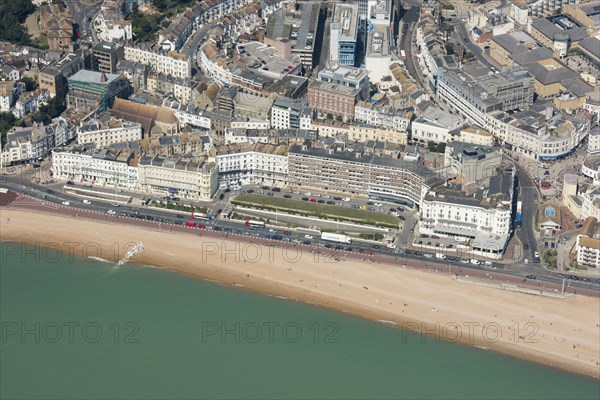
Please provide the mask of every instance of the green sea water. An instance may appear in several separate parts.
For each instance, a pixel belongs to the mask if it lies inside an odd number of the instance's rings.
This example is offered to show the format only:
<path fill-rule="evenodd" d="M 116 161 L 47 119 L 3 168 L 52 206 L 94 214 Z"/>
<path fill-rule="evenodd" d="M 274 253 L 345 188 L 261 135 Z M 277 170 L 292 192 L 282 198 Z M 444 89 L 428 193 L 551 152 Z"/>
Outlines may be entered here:
<path fill-rule="evenodd" d="M 176 399 L 199 398 L 241 398 L 276 399 L 349 398 L 562 399 L 600 399 L 599 381 L 461 344 L 434 341 L 404 334 L 400 329 L 288 300 L 252 293 L 155 268 L 129 264 L 115 269 L 114 264 L 75 258 L 50 256 L 39 251 L 24 252 L 4 243 L 0 249 L 0 318 L 2 325 L 0 356 L 0 398 L 107 399 L 144 398 Z"/>

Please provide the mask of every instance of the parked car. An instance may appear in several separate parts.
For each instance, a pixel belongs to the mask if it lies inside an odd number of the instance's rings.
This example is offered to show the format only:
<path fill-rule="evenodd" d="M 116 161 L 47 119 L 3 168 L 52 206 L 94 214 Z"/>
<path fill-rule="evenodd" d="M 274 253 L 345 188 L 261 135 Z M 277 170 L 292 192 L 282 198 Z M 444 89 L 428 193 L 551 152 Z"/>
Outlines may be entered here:
<path fill-rule="evenodd" d="M 381 246 L 377 245 L 372 245 L 371 247 L 372 249 L 377 250 L 381 249 Z"/>
<path fill-rule="evenodd" d="M 312 235 L 306 234 L 304 237 L 307 239 L 313 239 L 314 237 Z"/>
<path fill-rule="evenodd" d="M 318 201 L 314 198 L 312 198 L 308 201 L 312 202 L 316 202 Z"/>
<path fill-rule="evenodd" d="M 527 275 L 526 278 L 531 280 L 535 280 L 536 278 L 536 276 L 529 274 L 531 275 Z"/>
<path fill-rule="evenodd" d="M 271 189 L 273 193 L 274 192 L 281 192 L 281 189 L 276 187 L 275 187 Z"/>
<path fill-rule="evenodd" d="M 330 201 L 325 202 L 330 205 L 335 205 L 335 202 L 330 200 Z"/>
<path fill-rule="evenodd" d="M 324 204 L 325 202 L 325 200 L 319 199 L 317 202 L 321 204 Z"/>
<path fill-rule="evenodd" d="M 309 198 L 307 197 L 302 197 L 302 199 L 300 200 L 305 201 L 309 201 Z"/>
<path fill-rule="evenodd" d="M 63 200 L 62 205 L 69 206 L 70 206 L 70 202 L 68 201 L 64 201 Z"/>
<path fill-rule="evenodd" d="M 82 201 L 84 205 L 85 204 L 90 205 L 91 203 L 92 202 L 86 199 L 85 199 Z"/>
<path fill-rule="evenodd" d="M 286 194 L 282 197 L 290 199 L 291 198 L 293 197 L 289 194 Z"/>
<path fill-rule="evenodd" d="M 402 221 L 405 221 L 405 217 L 404 217 L 400 215 L 398 218 Z"/>
<path fill-rule="evenodd" d="M 224 230 L 220 227 L 216 226 L 212 229 L 215 231 L 221 231 Z"/>
<path fill-rule="evenodd" d="M 223 200 L 225 196 L 224 192 L 223 194 L 222 192 L 219 197 L 219 200 Z"/>
<path fill-rule="evenodd" d="M 341 197 L 337 197 L 337 196 L 333 198 L 335 200 L 340 201 L 343 199 Z"/>
<path fill-rule="evenodd" d="M 46 199 L 46 195 L 42 193 L 41 193 L 37 195 L 39 196 L 38 197 L 42 199 Z"/>
<path fill-rule="evenodd" d="M 113 202 L 112 201 L 111 206 L 115 207 L 119 207 L 121 205 L 117 204 L 119 203 Z"/>
<path fill-rule="evenodd" d="M 372 205 L 370 206 L 374 205 L 374 203 L 370 201 L 369 201 L 365 204 L 370 205 Z"/>
<path fill-rule="evenodd" d="M 111 215 L 115 215 L 116 213 L 116 211 L 115 211 L 111 209 L 112 210 L 108 210 L 107 213 Z"/>
<path fill-rule="evenodd" d="M 304 245 L 311 245 L 311 242 L 307 240 L 306 240 L 302 242 Z"/>
<path fill-rule="evenodd" d="M 291 235 L 291 232 L 289 231 L 283 231 L 282 234 L 287 236 Z"/>
<path fill-rule="evenodd" d="M 268 196 L 272 196 L 275 194 L 272 192 L 268 192 L 267 194 Z"/>

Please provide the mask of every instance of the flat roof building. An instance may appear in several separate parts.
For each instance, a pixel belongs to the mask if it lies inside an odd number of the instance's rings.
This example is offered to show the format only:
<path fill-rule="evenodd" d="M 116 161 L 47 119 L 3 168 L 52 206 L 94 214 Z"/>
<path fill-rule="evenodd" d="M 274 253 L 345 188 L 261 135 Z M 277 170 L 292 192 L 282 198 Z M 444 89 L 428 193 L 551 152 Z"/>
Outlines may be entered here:
<path fill-rule="evenodd" d="M 346 65 L 355 66 L 356 62 L 357 43 L 358 35 L 358 6 L 354 5 L 339 3 L 335 3 L 330 28 L 330 53 L 329 57 L 332 62 L 342 65 Z"/>
<path fill-rule="evenodd" d="M 285 5 L 273 13 L 269 16 L 265 33 L 264 43 L 273 47 L 279 52 L 282 57 L 287 58 L 287 54 L 295 54 L 299 56 L 305 69 L 310 70 L 320 61 L 315 58 L 314 54 L 316 39 L 322 32 L 322 28 L 320 22 L 320 2 L 302 2 L 300 3 L 289 3 L 289 7 Z"/>

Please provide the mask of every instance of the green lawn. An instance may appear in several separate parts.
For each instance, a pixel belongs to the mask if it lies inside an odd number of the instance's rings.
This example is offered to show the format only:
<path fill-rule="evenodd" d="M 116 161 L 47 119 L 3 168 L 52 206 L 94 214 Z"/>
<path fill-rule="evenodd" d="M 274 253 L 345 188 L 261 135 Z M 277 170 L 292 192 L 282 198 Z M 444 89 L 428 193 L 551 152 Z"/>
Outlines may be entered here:
<path fill-rule="evenodd" d="M 400 221 L 395 217 L 386 213 L 376 212 L 345 207 L 310 202 L 256 194 L 237 195 L 231 203 L 244 206 L 255 206 L 287 212 L 310 216 L 324 217 L 330 219 L 339 219 L 364 223 L 374 225 L 384 225 L 390 227 L 397 228 Z"/>

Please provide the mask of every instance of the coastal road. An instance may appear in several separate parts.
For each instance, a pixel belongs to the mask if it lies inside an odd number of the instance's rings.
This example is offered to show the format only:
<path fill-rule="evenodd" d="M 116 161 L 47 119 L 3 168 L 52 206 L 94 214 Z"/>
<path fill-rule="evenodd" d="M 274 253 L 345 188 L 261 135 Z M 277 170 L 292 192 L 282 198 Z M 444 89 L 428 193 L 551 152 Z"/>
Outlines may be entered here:
<path fill-rule="evenodd" d="M 314 238 L 309 240 L 303 237 L 304 233 L 299 231 L 290 232 L 290 242 L 257 237 L 269 232 L 267 228 L 259 228 L 252 230 L 240 223 L 218 218 L 210 222 L 204 222 L 206 229 L 178 225 L 174 223 L 177 219 L 173 213 L 144 209 L 145 218 L 132 217 L 126 213 L 127 207 L 120 207 L 116 210 L 124 215 L 109 215 L 90 205 L 90 210 L 80 203 L 76 203 L 78 207 L 66 206 L 51 202 L 50 196 L 45 200 L 23 195 L 14 196 L 10 191 L 9 196 L 14 199 L 9 206 L 19 209 L 28 209 L 61 215 L 73 218 L 93 219 L 106 223 L 123 223 L 168 232 L 183 232 L 210 238 L 211 237 L 259 244 L 267 246 L 302 249 L 311 252 L 316 252 L 325 257 L 358 259 L 367 263 L 383 263 L 424 270 L 430 272 L 514 284 L 539 289 L 560 291 L 563 280 L 550 273 L 533 280 L 525 279 L 522 272 L 511 270 L 505 270 L 500 266 L 492 269 L 452 262 L 437 263 L 434 259 L 402 254 L 392 254 L 370 248 L 369 244 L 354 242 L 351 246 L 322 242 L 315 232 Z M 577 291 L 581 294 L 600 296 L 600 285 L 592 282 L 568 281 L 567 290 L 571 292 Z M 159 214 L 172 219 L 159 221 Z M 308 244 L 292 243 L 294 239 Z M 151 214 L 155 215 L 151 221 L 146 218 Z M 179 219 L 185 222 L 191 218 Z"/>

